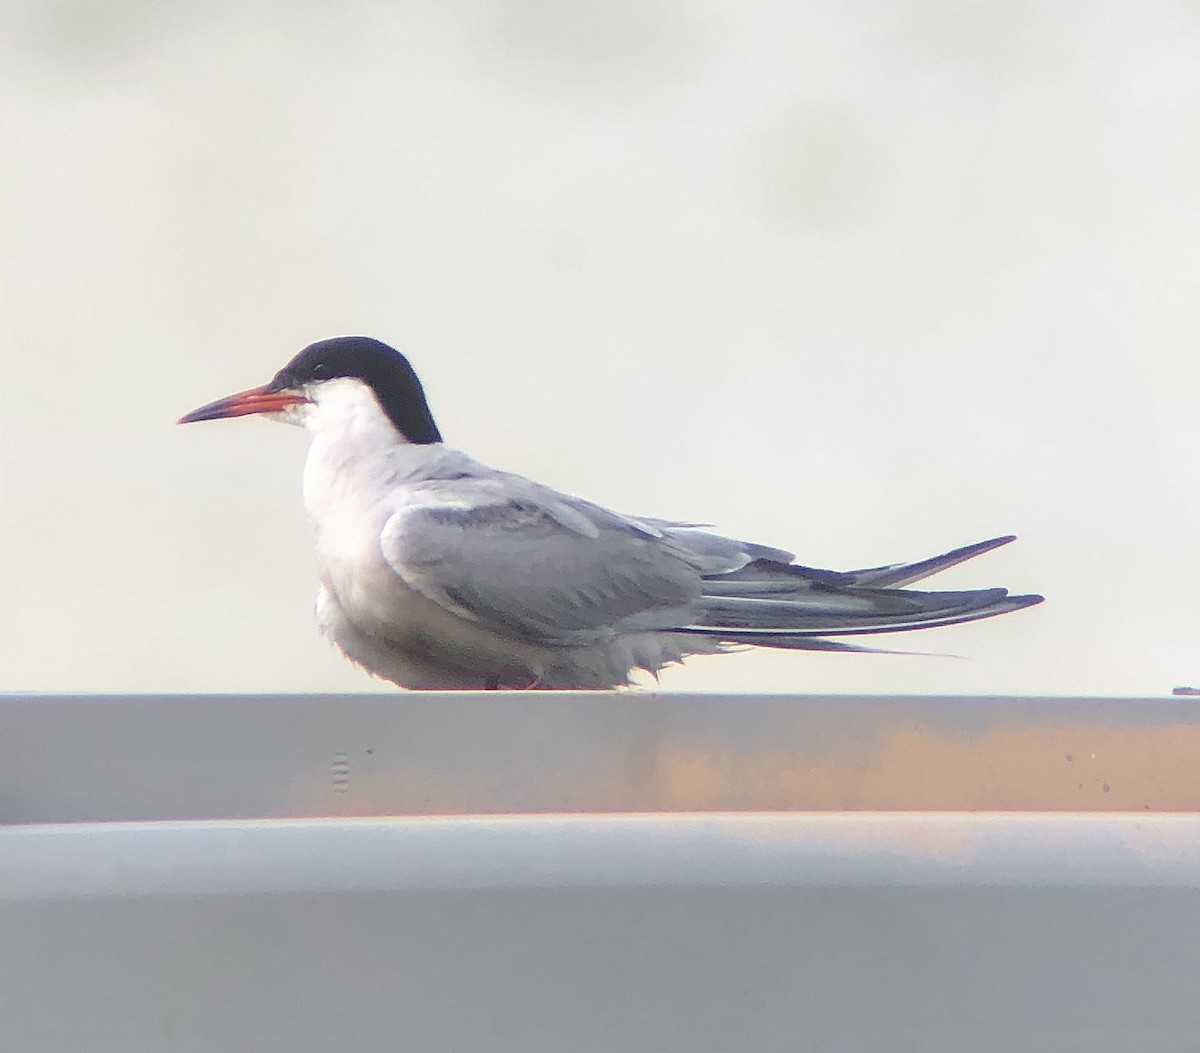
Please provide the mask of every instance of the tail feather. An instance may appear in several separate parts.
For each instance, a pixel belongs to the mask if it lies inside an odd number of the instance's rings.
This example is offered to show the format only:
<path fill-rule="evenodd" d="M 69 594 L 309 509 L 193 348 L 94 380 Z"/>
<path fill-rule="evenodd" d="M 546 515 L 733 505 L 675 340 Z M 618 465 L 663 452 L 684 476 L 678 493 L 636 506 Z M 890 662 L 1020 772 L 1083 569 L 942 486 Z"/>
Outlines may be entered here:
<path fill-rule="evenodd" d="M 784 600 L 722 597 L 718 600 L 705 602 L 701 624 L 750 629 L 830 631 L 833 627 L 859 628 L 875 625 L 902 624 L 934 617 L 971 613 L 994 605 L 1008 596 L 1003 588 L 968 592 L 927 593 L 875 590 L 815 597 L 805 600 Z"/>
<path fill-rule="evenodd" d="M 1043 603 L 1043 596 L 1032 595 L 1008 596 L 982 606 L 935 609 L 903 618 L 851 621 L 847 619 L 828 618 L 823 625 L 794 625 L 753 628 L 741 626 L 698 624 L 682 627 L 681 631 L 693 634 L 715 636 L 728 642 L 780 647 L 810 648 L 812 639 L 827 636 L 842 636 L 896 632 L 958 624 L 987 618 Z"/>
<path fill-rule="evenodd" d="M 836 572 L 759 559 L 735 572 L 705 577 L 700 612 L 693 623 L 681 628 L 683 632 L 714 637 L 728 643 L 802 649 L 841 650 L 855 645 L 837 645 L 820 637 L 893 632 L 968 622 L 1003 614 L 1042 602 L 1038 595 L 1010 596 L 1003 588 L 942 592 L 909 591 L 901 587 L 1012 541 L 1011 535 L 964 547 L 916 563 L 892 565 L 848 572 Z"/>

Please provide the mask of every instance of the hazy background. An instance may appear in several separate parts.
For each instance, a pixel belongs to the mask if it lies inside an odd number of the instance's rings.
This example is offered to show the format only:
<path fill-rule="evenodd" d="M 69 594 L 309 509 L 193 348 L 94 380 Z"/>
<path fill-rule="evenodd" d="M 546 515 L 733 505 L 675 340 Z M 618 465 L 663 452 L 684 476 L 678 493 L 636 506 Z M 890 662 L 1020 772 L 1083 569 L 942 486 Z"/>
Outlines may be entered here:
<path fill-rule="evenodd" d="M 257 420 L 175 428 L 180 412 L 265 379 L 308 341 L 365 332 L 404 348 L 423 377 L 446 438 L 483 459 L 630 512 L 711 521 L 729 533 L 795 549 L 805 563 L 842 568 L 911 559 L 1008 531 L 1021 541 L 939 579 L 946 587 L 999 585 L 1048 595 L 1045 606 L 998 620 L 884 640 L 968 659 L 758 653 L 697 661 L 663 676 L 666 689 L 1159 693 L 1200 680 L 1200 364 L 1200 11 L 1193 3 L 704 3 L 658 0 L 251 4 L 5 0 L 0 3 L 0 260 L 0 438 L 0 688 L 89 690 L 393 690 L 353 669 L 320 639 L 310 618 L 315 576 L 299 489 L 305 434 Z"/>

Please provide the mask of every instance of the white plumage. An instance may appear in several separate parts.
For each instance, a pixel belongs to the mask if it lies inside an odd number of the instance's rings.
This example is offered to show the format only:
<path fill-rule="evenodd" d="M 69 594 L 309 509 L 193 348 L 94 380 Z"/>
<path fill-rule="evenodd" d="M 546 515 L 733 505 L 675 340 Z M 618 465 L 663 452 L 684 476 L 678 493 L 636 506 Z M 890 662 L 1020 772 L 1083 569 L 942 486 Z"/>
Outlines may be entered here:
<path fill-rule="evenodd" d="M 354 663 L 408 688 L 606 688 L 626 684 L 636 668 L 654 672 L 685 657 L 745 644 L 802 649 L 857 649 L 828 637 L 897 631 L 985 618 L 1038 603 L 1041 596 L 1008 596 L 1004 589 L 919 593 L 902 587 L 1013 539 L 1001 537 L 917 563 L 841 573 L 796 566 L 789 552 L 723 537 L 690 525 L 626 516 L 478 462 L 442 442 L 414 372 L 400 353 L 368 338 L 350 337 L 316 343 L 298 354 L 269 384 L 199 408 L 183 421 L 265 412 L 309 429 L 313 440 L 304 470 L 304 500 L 313 524 L 321 579 L 316 610 L 321 629 Z"/>

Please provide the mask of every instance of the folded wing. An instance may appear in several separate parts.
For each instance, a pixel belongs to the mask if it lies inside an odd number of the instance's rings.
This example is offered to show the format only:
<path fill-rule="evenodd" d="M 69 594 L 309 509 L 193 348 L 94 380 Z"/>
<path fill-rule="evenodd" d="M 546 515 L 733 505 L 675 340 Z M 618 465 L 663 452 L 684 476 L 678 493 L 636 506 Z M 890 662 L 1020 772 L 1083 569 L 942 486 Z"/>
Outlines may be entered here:
<path fill-rule="evenodd" d="M 892 632 L 954 624 L 995 616 L 1042 602 L 1041 595 L 1010 596 L 1004 588 L 957 591 L 920 591 L 900 588 L 1014 540 L 1010 535 L 963 547 L 919 562 L 844 572 L 836 572 L 759 559 L 734 572 L 703 578 L 701 614 L 683 629 L 733 642 L 779 647 L 812 648 L 814 638 Z"/>
<path fill-rule="evenodd" d="M 668 550 L 657 527 L 632 521 L 579 501 L 566 506 L 552 497 L 543 500 L 533 489 L 517 497 L 481 488 L 461 488 L 442 502 L 428 498 L 396 512 L 388 521 L 381 536 L 382 550 L 393 571 L 410 587 L 458 615 L 504 634 L 551 645 L 585 645 L 625 632 L 668 627 L 690 617 L 698 608 L 703 580 L 691 565 Z"/>
<path fill-rule="evenodd" d="M 390 566 L 408 586 L 460 616 L 506 635 L 550 645 L 584 646 L 625 633 L 651 631 L 688 633 L 724 642 L 802 649 L 851 649 L 822 637 L 894 632 L 982 619 L 1041 602 L 1041 596 L 1011 596 L 1002 588 L 961 591 L 916 591 L 902 587 L 1013 540 L 1000 537 L 914 563 L 839 572 L 796 565 L 788 552 L 733 540 L 694 527 L 624 516 L 516 478 L 501 480 L 440 482 L 394 513 L 381 534 L 382 549 Z"/>

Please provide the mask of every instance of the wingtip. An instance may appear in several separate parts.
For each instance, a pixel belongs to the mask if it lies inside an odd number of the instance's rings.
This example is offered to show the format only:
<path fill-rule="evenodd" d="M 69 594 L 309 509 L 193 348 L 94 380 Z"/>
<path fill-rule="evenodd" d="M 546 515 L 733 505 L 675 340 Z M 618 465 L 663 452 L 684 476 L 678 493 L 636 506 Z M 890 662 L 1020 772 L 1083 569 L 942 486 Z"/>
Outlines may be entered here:
<path fill-rule="evenodd" d="M 1024 594 L 1026 595 L 1008 596 L 1006 602 L 1011 610 L 1017 610 L 1038 605 L 1045 602 L 1045 597 L 1038 594 Z"/>
<path fill-rule="evenodd" d="M 966 546 L 966 549 L 975 550 L 977 555 L 1009 544 L 1017 540 L 1017 535 L 1013 534 L 1008 534 L 995 537 L 970 546 Z"/>
<path fill-rule="evenodd" d="M 903 588 L 964 562 L 980 556 L 1016 540 L 1016 535 L 1009 534 L 966 545 L 923 560 L 904 564 L 895 564 L 847 572 L 855 585 L 892 588 Z"/>

